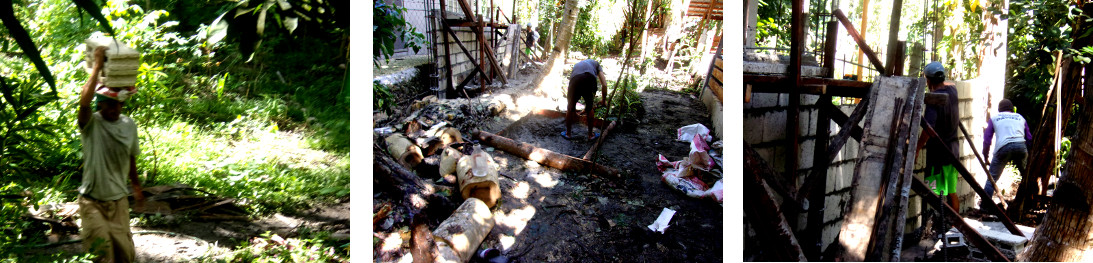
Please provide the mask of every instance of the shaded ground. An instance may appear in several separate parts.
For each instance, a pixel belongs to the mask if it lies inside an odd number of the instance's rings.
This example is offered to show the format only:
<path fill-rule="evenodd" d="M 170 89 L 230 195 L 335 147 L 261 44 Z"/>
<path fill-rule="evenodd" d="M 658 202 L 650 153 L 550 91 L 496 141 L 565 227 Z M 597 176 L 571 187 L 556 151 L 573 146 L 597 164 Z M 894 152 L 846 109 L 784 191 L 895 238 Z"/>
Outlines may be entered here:
<path fill-rule="evenodd" d="M 689 151 L 688 143 L 674 141 L 677 127 L 695 123 L 709 125 L 702 105 L 690 96 L 668 91 L 650 90 L 642 93 L 648 115 L 642 123 L 628 124 L 614 130 L 602 147 L 596 162 L 621 169 L 622 179 L 612 179 L 586 174 L 567 174 L 506 153 L 493 153 L 495 161 L 503 165 L 501 185 L 504 198 L 496 211 L 503 215 L 483 246 L 498 248 L 518 262 L 561 261 L 613 261 L 617 262 L 674 261 L 716 262 L 722 260 L 722 208 L 717 202 L 689 198 L 661 181 L 655 162 L 658 152 L 673 161 L 685 158 Z M 592 144 L 584 140 L 567 141 L 558 135 L 564 127 L 562 119 L 536 118 L 511 131 L 509 137 L 569 155 L 581 156 Z M 664 207 L 678 211 L 664 234 L 651 232 L 645 227 L 655 220 Z M 583 133 L 585 127 L 573 128 Z"/>

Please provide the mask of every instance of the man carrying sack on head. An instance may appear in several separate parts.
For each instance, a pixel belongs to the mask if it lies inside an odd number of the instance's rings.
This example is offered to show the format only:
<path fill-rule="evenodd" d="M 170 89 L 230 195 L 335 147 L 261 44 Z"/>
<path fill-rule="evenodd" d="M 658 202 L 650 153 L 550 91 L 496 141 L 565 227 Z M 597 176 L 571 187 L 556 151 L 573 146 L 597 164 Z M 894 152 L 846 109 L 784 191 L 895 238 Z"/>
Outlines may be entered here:
<path fill-rule="evenodd" d="M 130 189 L 126 181 L 130 182 L 135 197 L 136 209 L 141 208 L 144 200 L 136 168 L 136 158 L 140 151 L 136 124 L 132 119 L 120 113 L 125 101 L 136 92 L 136 87 L 107 87 L 100 84 L 100 74 L 103 70 L 107 47 L 99 47 L 94 50 L 94 58 L 89 80 L 82 88 L 79 99 L 78 124 L 82 142 L 83 164 L 83 173 L 82 182 L 79 188 L 79 211 L 81 218 L 81 236 L 84 249 L 96 256 L 96 262 L 133 262 L 135 258 L 135 250 L 129 223 L 129 204 L 128 197 Z M 95 99 L 98 111 L 92 112 L 91 105 L 92 98 Z"/>

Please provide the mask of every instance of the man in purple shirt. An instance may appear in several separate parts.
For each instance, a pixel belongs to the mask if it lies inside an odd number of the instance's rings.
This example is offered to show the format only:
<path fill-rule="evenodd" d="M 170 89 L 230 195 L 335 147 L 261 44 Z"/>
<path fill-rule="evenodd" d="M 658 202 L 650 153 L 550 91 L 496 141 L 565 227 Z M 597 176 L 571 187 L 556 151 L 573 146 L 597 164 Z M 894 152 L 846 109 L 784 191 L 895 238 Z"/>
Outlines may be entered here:
<path fill-rule="evenodd" d="M 1026 143 L 1033 140 L 1026 121 L 1021 115 L 1014 112 L 1014 107 L 1011 101 L 1004 98 L 999 104 L 998 113 L 990 118 L 985 129 L 983 146 L 984 158 L 991 160 L 989 164 L 989 171 L 992 177 L 997 180 L 1008 163 L 1013 162 L 1019 170 L 1024 170 L 1026 159 L 1028 155 Z M 988 196 L 993 196 L 996 187 L 988 180 L 985 189 Z M 996 142 L 994 149 L 995 155 L 993 159 L 989 158 L 991 152 L 992 138 Z"/>

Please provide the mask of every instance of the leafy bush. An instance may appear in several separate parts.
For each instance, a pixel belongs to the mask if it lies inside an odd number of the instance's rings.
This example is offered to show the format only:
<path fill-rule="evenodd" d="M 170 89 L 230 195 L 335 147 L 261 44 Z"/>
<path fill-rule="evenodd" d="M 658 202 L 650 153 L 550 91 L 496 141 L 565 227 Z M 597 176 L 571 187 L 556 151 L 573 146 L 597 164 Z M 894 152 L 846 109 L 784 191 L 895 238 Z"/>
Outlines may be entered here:
<path fill-rule="evenodd" d="M 413 49 L 415 53 L 421 49 L 420 43 L 423 43 L 424 35 L 416 31 L 413 26 L 406 21 L 404 17 L 406 9 L 402 7 L 389 5 L 380 0 L 375 0 L 373 8 L 373 60 L 377 65 L 381 60 L 385 61 L 389 59 L 394 52 L 394 45 L 397 40 L 401 38 L 405 42 L 407 46 Z"/>

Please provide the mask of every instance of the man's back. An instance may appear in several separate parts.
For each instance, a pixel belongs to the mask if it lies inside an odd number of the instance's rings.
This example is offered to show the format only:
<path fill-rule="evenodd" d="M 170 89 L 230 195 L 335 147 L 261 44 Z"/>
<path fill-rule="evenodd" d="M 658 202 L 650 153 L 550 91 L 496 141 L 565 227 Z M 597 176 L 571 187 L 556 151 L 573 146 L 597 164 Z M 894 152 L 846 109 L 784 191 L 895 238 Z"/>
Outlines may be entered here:
<path fill-rule="evenodd" d="M 927 105 L 925 115 L 927 122 L 931 124 L 944 143 L 943 144 L 933 143 L 927 143 L 927 153 L 933 152 L 934 154 L 927 154 L 927 164 L 939 166 L 948 164 L 943 154 L 936 154 L 944 151 L 949 150 L 958 155 L 960 148 L 957 139 L 957 131 L 959 124 L 959 98 L 955 86 L 946 84 L 944 87 L 933 92 L 937 93 L 941 93 L 949 95 L 946 105 Z"/>
<path fill-rule="evenodd" d="M 1026 120 L 1019 114 L 1006 111 L 1001 111 L 991 117 L 991 124 L 994 130 L 995 148 L 996 153 L 997 149 L 1006 144 L 1013 142 L 1024 142 L 1026 138 Z"/>
<path fill-rule="evenodd" d="M 572 71 L 571 76 L 576 76 L 585 73 L 589 73 L 595 76 L 599 75 L 600 71 L 602 71 L 600 64 L 596 61 L 592 59 L 586 59 L 575 64 Z"/>

